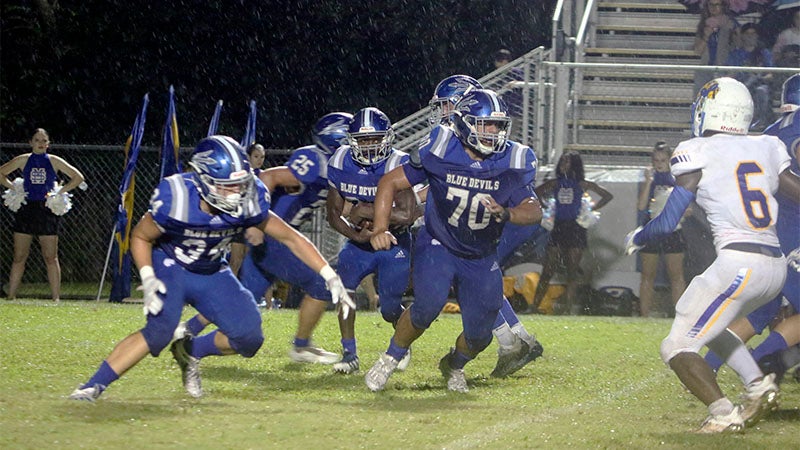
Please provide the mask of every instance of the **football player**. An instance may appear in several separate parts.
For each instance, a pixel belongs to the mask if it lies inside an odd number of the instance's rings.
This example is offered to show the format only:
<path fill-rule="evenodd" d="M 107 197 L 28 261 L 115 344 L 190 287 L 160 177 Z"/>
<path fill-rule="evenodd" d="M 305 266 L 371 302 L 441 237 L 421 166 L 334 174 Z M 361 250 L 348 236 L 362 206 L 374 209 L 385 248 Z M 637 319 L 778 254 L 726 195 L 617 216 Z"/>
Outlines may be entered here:
<path fill-rule="evenodd" d="M 740 339 L 725 328 L 735 320 L 771 300 L 780 292 L 786 277 L 786 259 L 781 252 L 774 224 L 778 210 L 775 195 L 778 191 L 800 200 L 800 181 L 789 172 L 790 159 L 784 144 L 773 135 L 747 136 L 753 114 L 753 102 L 747 87 L 732 78 L 717 78 L 704 85 L 692 106 L 693 138 L 679 144 L 671 159 L 671 170 L 676 179 L 676 184 L 662 212 L 642 228 L 632 231 L 626 239 L 626 251 L 631 254 L 653 238 L 669 234 L 676 228 L 685 211 L 693 200 L 707 213 L 718 256 L 705 272 L 693 279 L 676 305 L 676 315 L 669 335 L 663 340 L 660 353 L 663 361 L 669 365 L 687 389 L 707 406 L 709 414 L 697 432 L 710 433 L 738 431 L 758 421 L 766 412 L 777 407 L 778 388 L 772 375 L 765 376 Z M 723 393 L 711 368 L 698 352 L 705 346 L 722 356 L 745 384 L 744 405 L 734 405 Z"/>
<path fill-rule="evenodd" d="M 165 177 L 154 191 L 149 210 L 137 224 L 132 235 L 131 253 L 140 273 L 144 298 L 145 327 L 119 342 L 93 376 L 70 395 L 70 399 L 93 401 L 113 382 L 149 354 L 157 356 L 169 343 L 178 324 L 184 304 L 190 304 L 219 328 L 194 340 L 189 337 L 173 342 L 171 350 L 181 369 L 184 386 L 192 397 L 202 397 L 199 362 L 204 356 L 238 354 L 248 358 L 254 356 L 263 343 L 261 317 L 253 297 L 239 282 L 225 263 L 223 253 L 233 237 L 249 227 L 255 227 L 290 248 L 295 255 L 325 279 L 335 303 L 341 302 L 346 308 L 354 306 L 340 279 L 311 242 L 269 210 L 270 196 L 263 184 L 254 177 L 240 145 L 227 136 L 211 136 L 200 141 L 193 151 L 190 162 L 193 171 Z"/>
<path fill-rule="evenodd" d="M 468 392 L 463 367 L 487 347 L 492 339 L 492 329 L 503 301 L 502 275 L 497 258 L 497 241 L 506 222 L 522 225 L 534 224 L 541 220 L 542 211 L 534 192 L 537 159 L 532 149 L 506 139 L 510 126 L 506 105 L 493 91 L 478 89 L 466 93 L 455 106 L 452 127 L 437 125 L 407 164 L 395 169 L 381 179 L 375 201 L 374 228 L 370 241 L 375 250 L 390 249 L 398 241 L 389 228 L 391 200 L 397 192 L 428 180 L 429 186 L 424 216 L 425 223 L 418 233 L 413 271 L 415 303 L 403 312 L 387 350 L 366 374 L 365 380 L 370 391 L 382 390 L 411 345 L 438 316 L 447 301 L 451 286 L 455 286 L 461 310 L 463 329 L 452 349 L 441 359 L 439 367 L 450 391 Z"/>
<path fill-rule="evenodd" d="M 504 377 L 512 374 L 543 354 L 543 347 L 525 328 L 520 321 L 507 298 L 505 296 L 493 328 L 493 334 L 498 340 L 498 361 L 490 376 L 497 377 Z M 442 80 L 436 87 L 432 98 L 429 102 L 430 110 L 429 123 L 432 128 L 438 125 L 451 126 L 451 114 L 455 105 L 468 92 L 473 89 L 482 89 L 483 87 L 478 81 L 468 75 L 452 75 Z M 522 226 L 508 223 L 503 229 L 497 248 L 499 264 L 502 268 L 516 249 L 535 234 L 543 230 L 538 224 Z M 418 194 L 423 198 L 427 193 L 427 189 Z"/>
<path fill-rule="evenodd" d="M 731 325 L 730 330 L 745 342 L 757 334 L 761 334 L 780 312 L 782 297 L 787 299 L 795 314 L 778 324 L 765 340 L 754 349 L 752 354 L 765 373 L 775 373 L 777 383 L 781 380 L 787 368 L 782 353 L 787 349 L 800 343 L 800 273 L 792 267 L 787 272 L 787 277 L 780 296 Z M 800 116 L 797 112 L 800 101 L 800 74 L 796 74 L 786 80 L 783 86 L 781 111 L 783 116 L 765 130 L 764 134 L 776 136 L 785 144 L 791 158 L 790 170 L 800 177 L 800 167 L 798 161 L 800 154 Z M 775 195 L 779 206 L 775 227 L 780 243 L 780 248 L 785 255 L 796 255 L 796 264 L 800 264 L 800 203 L 779 193 Z M 724 362 L 715 352 L 708 352 L 706 359 L 716 371 Z"/>
<path fill-rule="evenodd" d="M 347 132 L 348 144 L 339 148 L 329 160 L 328 167 L 329 190 L 326 204 L 328 220 L 332 227 L 347 238 L 338 255 L 337 269 L 347 290 L 352 293 L 368 273 L 376 273 L 377 290 L 380 301 L 380 311 L 384 321 L 394 324 L 403 312 L 402 297 L 408 286 L 411 254 L 411 235 L 409 228 L 416 218 L 416 200 L 411 189 L 398 193 L 392 213 L 391 228 L 397 235 L 397 245 L 374 251 L 368 242 L 371 234 L 372 205 L 380 178 L 393 169 L 408 162 L 408 155 L 393 148 L 394 131 L 390 119 L 378 108 L 368 107 L 355 114 Z M 343 351 L 343 358 L 333 366 L 335 372 L 348 374 L 360 370 L 355 335 L 355 313 L 348 317 L 339 316 Z M 349 213 L 350 221 L 342 217 L 346 202 L 354 205 Z"/>
<path fill-rule="evenodd" d="M 353 115 L 343 112 L 332 112 L 319 119 L 311 130 L 314 144 L 296 149 L 284 165 L 257 172 L 258 177 L 271 193 L 271 210 L 292 227 L 298 228 L 311 219 L 315 210 L 325 204 L 328 191 L 327 164 L 329 156 L 346 141 L 346 132 Z M 284 245 L 272 238 L 266 237 L 265 242 L 250 249 L 245 256 L 239 275 L 242 284 L 259 300 L 277 278 L 305 290 L 306 294 L 300 305 L 297 331 L 289 355 L 294 362 L 332 364 L 340 360 L 339 355 L 311 344 L 311 336 L 313 331 L 332 299 L 323 279 L 305 265 Z M 209 323 L 199 315 L 186 322 L 183 328 L 195 336 Z M 175 337 L 182 337 L 180 329 Z"/>

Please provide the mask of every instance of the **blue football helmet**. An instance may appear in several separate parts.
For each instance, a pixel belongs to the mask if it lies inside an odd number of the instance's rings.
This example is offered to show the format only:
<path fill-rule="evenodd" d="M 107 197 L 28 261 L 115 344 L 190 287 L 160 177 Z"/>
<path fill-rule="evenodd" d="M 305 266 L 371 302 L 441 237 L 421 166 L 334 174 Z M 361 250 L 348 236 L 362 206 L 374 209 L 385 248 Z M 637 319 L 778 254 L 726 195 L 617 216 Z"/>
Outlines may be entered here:
<path fill-rule="evenodd" d="M 429 123 L 431 127 L 449 122 L 449 117 L 454 105 L 457 103 L 466 92 L 472 89 L 483 89 L 482 85 L 475 79 L 466 75 L 452 75 L 442 80 L 437 86 L 429 103 L 430 110 Z"/>
<path fill-rule="evenodd" d="M 352 156 L 355 161 L 362 165 L 372 165 L 380 162 L 389 157 L 394 139 L 394 131 L 390 119 L 381 111 L 373 106 L 360 110 L 351 120 L 347 134 Z"/>
<path fill-rule="evenodd" d="M 788 78 L 783 84 L 783 88 L 781 100 L 781 112 L 791 112 L 797 110 L 800 105 L 800 72 Z"/>
<path fill-rule="evenodd" d="M 343 112 L 332 112 L 321 117 L 316 123 L 312 129 L 312 139 L 315 145 L 328 154 L 332 154 L 341 146 L 347 143 L 347 133 L 349 124 L 353 117 L 351 114 Z"/>
<path fill-rule="evenodd" d="M 203 199 L 215 208 L 234 217 L 238 217 L 242 215 L 246 203 L 250 197 L 255 194 L 253 174 L 243 149 L 235 140 L 226 136 L 215 135 L 202 139 L 193 150 L 189 164 L 195 172 L 194 181 Z"/>
<path fill-rule="evenodd" d="M 511 120 L 508 116 L 508 109 L 506 104 L 494 91 L 486 89 L 475 89 L 466 93 L 455 106 L 455 110 L 452 116 L 455 133 L 463 144 L 473 150 L 483 155 L 489 155 L 493 153 L 500 153 L 504 151 L 507 137 L 511 128 Z"/>

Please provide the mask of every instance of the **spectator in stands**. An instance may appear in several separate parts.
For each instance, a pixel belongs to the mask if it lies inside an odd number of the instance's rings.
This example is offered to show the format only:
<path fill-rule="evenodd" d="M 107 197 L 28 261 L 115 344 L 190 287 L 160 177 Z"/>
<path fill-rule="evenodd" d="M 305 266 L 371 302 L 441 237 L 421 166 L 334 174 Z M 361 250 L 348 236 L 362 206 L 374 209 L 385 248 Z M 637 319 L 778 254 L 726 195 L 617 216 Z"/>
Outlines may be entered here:
<path fill-rule="evenodd" d="M 84 183 L 84 177 L 80 171 L 61 158 L 48 153 L 50 142 L 48 131 L 37 127 L 30 141 L 32 152 L 17 156 L 0 167 L 0 183 L 3 187 L 21 192 L 7 176 L 15 171 L 21 169 L 24 194 L 24 201 L 15 212 L 15 219 L 13 227 L 13 260 L 11 265 L 7 298 L 15 299 L 25 268 L 33 237 L 37 235 L 46 267 L 47 275 L 53 301 L 60 302 L 61 271 L 58 259 L 58 235 L 60 223 L 60 216 L 55 214 L 46 204 L 46 200 L 56 188 L 61 193 L 68 192 Z M 57 186 L 59 173 L 66 175 L 70 179 L 63 187 Z"/>
<path fill-rule="evenodd" d="M 229 259 L 229 265 L 234 274 L 237 276 L 247 249 L 243 235 L 235 238 L 231 245 L 231 249 Z M 246 150 L 250 164 L 257 177 L 264 163 L 265 157 L 265 148 L 260 144 L 254 143 Z M 255 299 L 259 306 L 267 306 L 263 299 Z M 271 299 L 271 292 L 267 292 L 267 299 Z"/>
<path fill-rule="evenodd" d="M 757 26 L 751 22 L 741 27 L 740 36 L 740 44 L 731 50 L 724 64 L 730 66 L 755 67 L 774 67 L 771 53 L 764 45 L 760 38 Z M 773 75 L 769 73 L 739 72 L 733 77 L 748 87 L 754 102 L 754 114 L 751 129 L 762 130 L 772 122 L 773 115 L 770 98 L 770 81 Z"/>
<path fill-rule="evenodd" d="M 686 286 L 683 269 L 684 253 L 686 246 L 680 226 L 665 238 L 649 243 L 640 252 L 641 262 L 640 301 L 641 317 L 649 317 L 654 298 L 654 287 L 660 258 L 663 254 L 670 285 L 673 305 L 677 303 Z M 652 167 L 645 170 L 645 180 L 641 187 L 638 203 L 638 209 L 640 218 L 639 225 L 643 226 L 661 212 L 675 184 L 675 180 L 670 171 L 670 163 L 671 149 L 663 142 L 658 142 L 655 146 L 651 155 Z"/>
<path fill-rule="evenodd" d="M 554 223 L 547 249 L 543 267 L 530 312 L 536 312 L 548 289 L 550 280 L 561 260 L 565 263 L 567 272 L 567 287 L 566 292 L 567 310 L 571 313 L 578 313 L 580 306 L 575 302 L 577 287 L 579 282 L 580 264 L 583 251 L 587 246 L 587 230 L 579 222 L 583 208 L 583 196 L 591 191 L 601 198 L 592 208 L 597 211 L 613 199 L 613 195 L 604 188 L 593 182 L 585 180 L 583 162 L 578 152 L 570 151 L 560 156 L 556 171 L 556 178 L 546 181 L 535 189 L 538 199 L 554 198 L 555 202 Z"/>
<path fill-rule="evenodd" d="M 773 46 L 772 51 L 773 55 L 779 55 L 783 48 L 789 45 L 800 45 L 800 7 L 793 13 L 792 25 L 780 32 Z M 798 60 L 795 59 L 794 64 L 786 67 L 795 67 L 799 65 Z"/>
<path fill-rule="evenodd" d="M 712 66 L 724 65 L 730 51 L 735 45 L 738 25 L 731 14 L 726 0 L 708 0 L 703 7 L 697 29 L 694 44 L 695 53 L 701 57 L 700 64 Z M 710 71 L 695 72 L 695 87 L 694 92 L 698 92 L 704 84 L 714 78 L 714 73 Z"/>

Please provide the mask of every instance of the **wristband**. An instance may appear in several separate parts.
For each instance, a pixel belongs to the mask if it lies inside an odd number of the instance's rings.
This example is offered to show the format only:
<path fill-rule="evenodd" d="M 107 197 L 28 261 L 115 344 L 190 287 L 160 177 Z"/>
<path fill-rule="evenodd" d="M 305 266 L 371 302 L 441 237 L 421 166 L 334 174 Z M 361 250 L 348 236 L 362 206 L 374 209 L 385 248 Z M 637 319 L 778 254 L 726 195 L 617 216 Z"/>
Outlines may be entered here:
<path fill-rule="evenodd" d="M 326 282 L 329 281 L 337 276 L 336 272 L 333 270 L 329 264 L 327 264 L 319 271 L 319 275 L 323 277 L 323 278 Z"/>
<path fill-rule="evenodd" d="M 500 221 L 502 222 L 506 222 L 510 220 L 511 214 L 509 210 L 509 208 L 504 208 L 503 211 L 500 216 Z"/>
<path fill-rule="evenodd" d="M 140 280 L 141 279 L 143 280 L 150 277 L 155 277 L 154 270 L 152 266 L 147 265 L 139 269 Z"/>

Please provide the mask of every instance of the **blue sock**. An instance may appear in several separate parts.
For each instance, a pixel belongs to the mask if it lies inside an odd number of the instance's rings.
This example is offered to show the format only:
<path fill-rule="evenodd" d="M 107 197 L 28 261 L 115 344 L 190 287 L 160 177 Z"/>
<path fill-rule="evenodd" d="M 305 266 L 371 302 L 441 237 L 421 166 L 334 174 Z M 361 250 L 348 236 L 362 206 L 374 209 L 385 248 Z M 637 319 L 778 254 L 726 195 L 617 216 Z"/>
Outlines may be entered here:
<path fill-rule="evenodd" d="M 457 350 L 455 350 L 451 359 L 450 364 L 451 369 L 463 369 L 468 362 L 473 359 Z"/>
<path fill-rule="evenodd" d="M 788 347 L 787 343 L 781 334 L 776 332 L 771 332 L 764 341 L 753 350 L 752 354 L 754 359 L 758 361 L 765 356 L 776 352 L 784 350 Z"/>
<path fill-rule="evenodd" d="M 705 360 L 709 365 L 714 372 L 716 373 L 724 362 L 715 352 L 709 350 L 705 356 Z"/>
<path fill-rule="evenodd" d="M 195 357 L 200 358 L 211 355 L 220 355 L 222 354 L 214 343 L 214 339 L 218 331 L 217 329 L 207 334 L 193 339 L 190 354 Z"/>
<path fill-rule="evenodd" d="M 520 322 L 512 307 L 508 299 L 504 297 L 503 300 L 500 311 L 505 320 L 511 328 Z"/>
<path fill-rule="evenodd" d="M 101 385 L 101 391 L 113 382 L 120 378 L 119 376 L 110 366 L 105 359 L 96 372 L 87 383 L 81 386 L 81 389 L 95 385 Z"/>
<path fill-rule="evenodd" d="M 503 309 L 499 310 L 495 320 L 492 326 L 492 329 L 496 329 L 502 326 L 506 323 L 506 321 L 503 314 L 501 310 Z"/>
<path fill-rule="evenodd" d="M 198 336 L 203 330 L 206 326 L 199 320 L 198 315 L 191 317 L 187 322 L 187 327 L 193 336 Z"/>
<path fill-rule="evenodd" d="M 357 354 L 356 347 L 356 342 L 355 338 L 351 338 L 353 339 L 341 339 L 341 342 L 343 349 L 344 354 Z"/>
<path fill-rule="evenodd" d="M 303 339 L 295 337 L 293 343 L 296 348 L 305 347 L 306 347 L 310 344 L 310 339 Z"/>
<path fill-rule="evenodd" d="M 390 341 L 390 345 L 388 348 L 386 353 L 394 358 L 395 360 L 399 361 L 408 353 L 408 348 L 399 347 L 395 342 L 393 338 Z"/>

